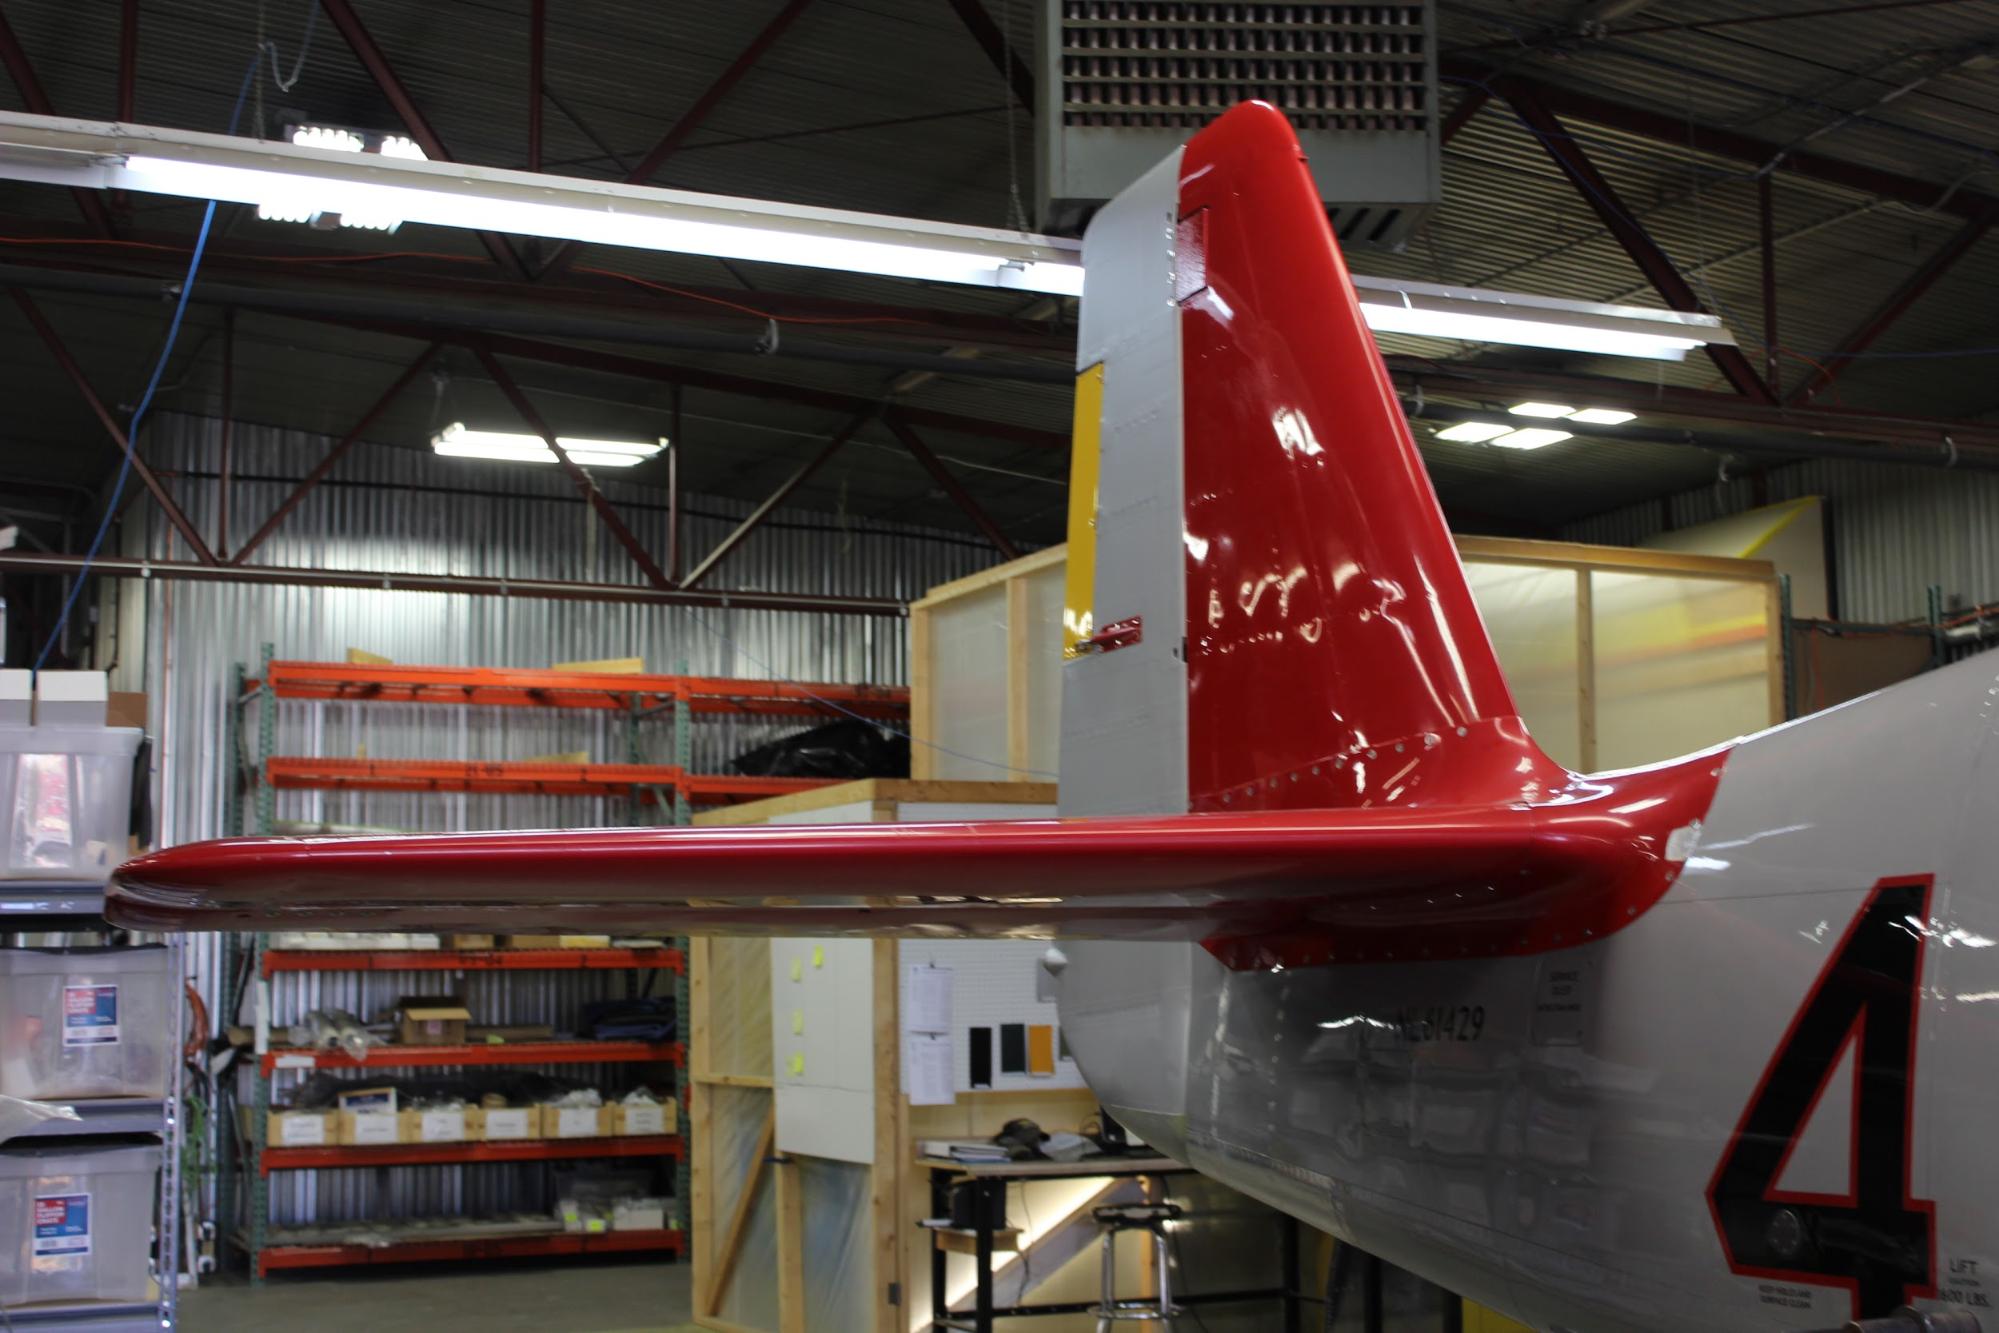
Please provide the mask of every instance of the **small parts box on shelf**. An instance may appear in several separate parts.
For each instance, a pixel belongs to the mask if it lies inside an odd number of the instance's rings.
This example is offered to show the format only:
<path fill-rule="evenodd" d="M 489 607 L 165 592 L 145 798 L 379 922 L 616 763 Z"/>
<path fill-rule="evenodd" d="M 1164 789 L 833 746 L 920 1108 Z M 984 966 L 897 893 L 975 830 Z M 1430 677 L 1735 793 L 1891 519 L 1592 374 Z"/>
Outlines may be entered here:
<path fill-rule="evenodd" d="M 415 1046 L 448 1046 L 465 1044 L 471 1015 L 463 1000 L 455 996 L 419 996 L 400 999 L 396 1007 L 399 1044 Z"/>
<path fill-rule="evenodd" d="M 41 1148 L 0 1150 L 0 1308 L 49 1301 L 109 1300 L 138 1301 L 149 1299 L 148 1255 L 152 1225 L 155 1175 L 163 1155 L 156 1144 L 75 1150 Z"/>
<path fill-rule="evenodd" d="M 36 1100 L 115 1097 L 163 1097 L 170 1063 L 171 958 L 165 946 L 0 951 L 0 1094 Z"/>
<path fill-rule="evenodd" d="M 537 1107 L 478 1107 L 344 1111 L 322 1110 L 271 1110 L 267 1123 L 264 1143 L 271 1148 L 319 1147 L 530 1140 L 544 1137 L 545 1114 L 557 1108 Z M 613 1132 L 665 1134 L 667 1128 L 615 1130 L 598 1126 L 611 1124 L 605 1108 L 589 1108 L 568 1122 L 571 1133 L 546 1137 L 592 1137 Z"/>
<path fill-rule="evenodd" d="M 541 1107 L 541 1138 L 552 1139 L 586 1138 L 609 1136 L 614 1132 L 612 1109 L 604 1106 L 588 1107 L 565 1107 L 546 1105 Z"/>
<path fill-rule="evenodd" d="M 477 1108 L 467 1111 L 468 1118 L 477 1120 L 480 1141 L 524 1140 L 542 1138 L 540 1108 L 531 1107 Z"/>

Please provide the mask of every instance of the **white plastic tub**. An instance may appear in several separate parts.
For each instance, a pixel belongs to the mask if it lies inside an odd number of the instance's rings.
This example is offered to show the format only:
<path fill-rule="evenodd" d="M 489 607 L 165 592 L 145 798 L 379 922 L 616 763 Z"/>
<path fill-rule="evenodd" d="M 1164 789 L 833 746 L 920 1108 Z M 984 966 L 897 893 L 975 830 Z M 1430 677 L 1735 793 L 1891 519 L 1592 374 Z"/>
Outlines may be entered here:
<path fill-rule="evenodd" d="M 148 1258 L 161 1149 L 153 1144 L 79 1150 L 59 1147 L 0 1150 L 0 1307 L 38 1302 L 92 1300 L 144 1301 L 149 1298 Z"/>
<path fill-rule="evenodd" d="M 0 878 L 101 883 L 127 855 L 133 760 L 142 736 L 140 729 L 54 723 L 26 727 L 0 725 Z"/>
<path fill-rule="evenodd" d="M 170 1061 L 171 985 L 169 950 L 158 945 L 135 948 L 0 950 L 0 1093 L 35 1100 L 105 1097 L 163 1097 Z"/>

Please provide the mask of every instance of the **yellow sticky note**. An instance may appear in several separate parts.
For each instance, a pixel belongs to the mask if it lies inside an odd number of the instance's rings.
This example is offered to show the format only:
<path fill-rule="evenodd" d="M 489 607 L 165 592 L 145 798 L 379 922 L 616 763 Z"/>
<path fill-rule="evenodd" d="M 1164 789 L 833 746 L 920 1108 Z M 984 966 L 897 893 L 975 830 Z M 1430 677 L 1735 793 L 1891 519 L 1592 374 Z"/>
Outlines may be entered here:
<path fill-rule="evenodd" d="M 790 970 L 790 980 L 793 982 L 799 982 L 802 978 L 802 967 L 801 963 L 798 959 L 794 958 L 791 963 Z"/>
<path fill-rule="evenodd" d="M 790 1074 L 794 1077 L 802 1076 L 805 1068 L 805 1058 L 803 1052 L 795 1052 L 789 1057 L 788 1066 Z"/>
<path fill-rule="evenodd" d="M 792 1030 L 795 1036 L 804 1032 L 804 1011 L 800 1009 L 794 1009 L 792 1017 Z"/>
<path fill-rule="evenodd" d="M 812 959 L 812 964 L 815 969 L 823 968 L 825 959 L 823 946 L 815 946 L 813 950 Z"/>

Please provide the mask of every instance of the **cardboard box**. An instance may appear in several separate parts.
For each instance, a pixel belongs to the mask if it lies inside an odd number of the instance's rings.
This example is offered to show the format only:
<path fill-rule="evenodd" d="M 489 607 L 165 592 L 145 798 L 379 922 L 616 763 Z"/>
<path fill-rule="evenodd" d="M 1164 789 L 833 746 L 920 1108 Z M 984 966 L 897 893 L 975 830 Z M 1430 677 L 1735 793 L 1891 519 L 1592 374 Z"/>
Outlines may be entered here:
<path fill-rule="evenodd" d="M 394 1110 L 341 1111 L 339 1115 L 341 1141 L 344 1146 L 382 1146 L 403 1142 L 401 1116 Z"/>
<path fill-rule="evenodd" d="M 470 1016 L 462 998 L 455 996 L 416 996 L 403 998 L 397 1002 L 398 1041 L 403 1045 L 434 1046 L 464 1045 Z"/>
<path fill-rule="evenodd" d="M 454 1109 L 403 1110 L 398 1112 L 401 1142 L 409 1143 L 454 1143 L 471 1141 L 468 1131 L 471 1120 L 465 1107 Z"/>
<path fill-rule="evenodd" d="M 658 1198 L 626 1198 L 613 1201 L 612 1231 L 664 1230 L 668 1224 L 666 1200 Z"/>
<path fill-rule="evenodd" d="M 142 730 L 146 727 L 148 719 L 148 696 L 140 692 L 110 691 L 108 697 L 106 723 L 112 727 L 134 727 Z"/>
<path fill-rule="evenodd" d="M 468 1133 L 472 1133 L 472 1125 L 476 1123 L 478 1133 L 471 1135 L 478 1141 L 532 1140 L 541 1138 L 541 1107 L 501 1107 L 497 1108 L 474 1108 L 467 1111 Z"/>
<path fill-rule="evenodd" d="M 541 1114 L 541 1138 L 558 1139 L 610 1136 L 613 1132 L 613 1109 L 609 1107 L 587 1108 L 569 1108 L 545 1105 L 538 1108 Z"/>
<path fill-rule="evenodd" d="M 496 947 L 496 936 L 492 934 L 449 934 L 444 937 L 444 948 L 455 951 L 478 951 L 491 950 Z"/>
<path fill-rule="evenodd" d="M 662 1104 L 627 1104 L 621 1102 L 607 1108 L 612 1114 L 610 1134 L 620 1136 L 657 1135 L 678 1133 L 677 1108 L 673 1100 L 669 1099 Z"/>
<path fill-rule="evenodd" d="M 396 1089 L 392 1087 L 371 1087 L 367 1088 L 349 1088 L 336 1094 L 336 1105 L 340 1111 L 382 1111 L 393 1112 L 398 1109 L 398 1098 Z"/>
<path fill-rule="evenodd" d="M 333 1110 L 287 1111 L 272 1110 L 268 1113 L 266 1142 L 269 1147 L 314 1147 L 337 1146 L 342 1143 L 340 1122 Z"/>
<path fill-rule="evenodd" d="M 503 937 L 504 947 L 518 949 L 580 949 L 609 947 L 611 938 L 608 934 L 598 935 L 568 934 L 532 934 L 528 935 L 508 935 Z"/>

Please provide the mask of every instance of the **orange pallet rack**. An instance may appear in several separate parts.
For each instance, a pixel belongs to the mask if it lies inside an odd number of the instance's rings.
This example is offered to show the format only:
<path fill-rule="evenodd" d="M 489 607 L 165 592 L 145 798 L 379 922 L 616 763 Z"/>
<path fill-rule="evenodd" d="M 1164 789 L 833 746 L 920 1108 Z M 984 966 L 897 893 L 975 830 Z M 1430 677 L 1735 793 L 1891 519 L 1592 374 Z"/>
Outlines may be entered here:
<path fill-rule="evenodd" d="M 674 1134 L 561 1139 L 532 1139 L 450 1143 L 392 1144 L 357 1146 L 266 1148 L 261 1155 L 259 1169 L 266 1173 L 272 1170 L 570 1160 L 631 1157 L 685 1156 L 683 1141 Z"/>
<path fill-rule="evenodd" d="M 300 1048 L 273 1048 L 262 1055 L 261 1068 L 266 1076 L 277 1069 L 363 1069 L 560 1064 L 659 1062 L 684 1065 L 684 1047 L 680 1042 L 606 1041 L 526 1041 L 452 1046 L 371 1046 L 359 1061 L 344 1051 Z"/>
<path fill-rule="evenodd" d="M 380 1245 L 305 1245 L 279 1244 L 262 1248 L 257 1255 L 257 1271 L 260 1278 L 272 1270 L 420 1262 L 514 1258 L 626 1252 L 666 1252 L 678 1255 L 684 1252 L 685 1236 L 680 1230 L 616 1231 L 593 1234 L 568 1233 L 445 1240 L 412 1239 Z"/>
<path fill-rule="evenodd" d="M 261 959 L 262 974 L 267 977 L 283 972 L 367 971 L 468 971 L 527 970 L 542 971 L 659 969 L 679 974 L 685 972 L 682 951 L 675 948 L 544 949 L 335 951 L 331 950 L 266 950 Z"/>
<path fill-rule="evenodd" d="M 281 698 L 626 711 L 634 705 L 660 705 L 684 698 L 693 713 L 810 717 L 855 715 L 886 721 L 908 717 L 909 693 L 906 687 L 715 678 L 691 675 L 273 661 L 267 674 L 274 696 Z"/>
<path fill-rule="evenodd" d="M 275 756 L 266 760 L 265 777 L 273 788 L 377 791 L 632 796 L 651 797 L 653 793 L 679 791 L 701 804 L 726 804 L 807 790 L 827 784 L 824 780 L 689 774 L 672 765 L 610 764 L 567 764 L 432 760 L 384 760 Z"/>

